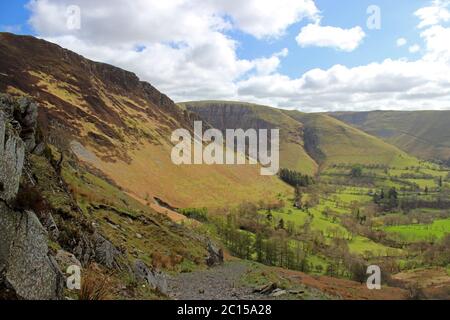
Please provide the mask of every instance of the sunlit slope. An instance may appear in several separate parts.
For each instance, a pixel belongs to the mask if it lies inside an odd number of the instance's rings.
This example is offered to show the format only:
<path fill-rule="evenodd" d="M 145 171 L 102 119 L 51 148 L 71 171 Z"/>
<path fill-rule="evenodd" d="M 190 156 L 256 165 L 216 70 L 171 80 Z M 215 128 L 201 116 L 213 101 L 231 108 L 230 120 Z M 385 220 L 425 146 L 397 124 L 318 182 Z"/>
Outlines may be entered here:
<path fill-rule="evenodd" d="M 400 167 L 405 167 L 418 164 L 418 160 L 384 141 L 325 114 L 313 114 L 277 109 L 265 106 L 244 103 L 215 101 L 181 103 L 182 107 L 194 112 L 218 129 L 253 128 L 279 128 L 281 132 L 281 166 L 301 171 L 310 174 L 317 171 L 319 167 L 323 169 L 335 164 L 348 164 L 381 165 Z"/>
<path fill-rule="evenodd" d="M 407 152 L 423 159 L 448 161 L 450 158 L 450 111 L 415 111 L 409 112 L 387 111 L 375 111 L 373 112 L 353 112 L 331 113 L 330 115 L 359 128 L 373 135 L 377 136 Z"/>
<path fill-rule="evenodd" d="M 227 129 L 280 129 L 280 159 L 281 167 L 293 169 L 309 175 L 313 175 L 317 172 L 318 166 L 315 160 L 306 152 L 303 139 L 304 131 L 303 124 L 293 119 L 278 109 L 248 103 L 217 101 L 202 101 L 200 102 L 186 102 L 180 104 L 182 107 L 194 112 L 214 127 L 223 131 Z"/>
<path fill-rule="evenodd" d="M 259 166 L 175 166 L 170 158 L 172 146 L 170 138 L 174 129 L 185 128 L 191 131 L 196 116 L 180 108 L 168 97 L 146 82 L 141 82 L 133 73 L 105 64 L 93 62 L 51 43 L 31 37 L 0 33 L 0 91 L 12 94 L 25 94 L 34 97 L 40 104 L 39 119 L 45 135 L 54 143 L 58 143 L 58 136 L 65 136 L 71 143 L 67 146 L 60 146 L 71 150 L 83 161 L 99 171 L 125 191 L 150 203 L 156 198 L 177 207 L 232 205 L 246 200 L 253 201 L 275 198 L 279 192 L 290 192 L 289 188 L 276 177 L 261 176 Z"/>
<path fill-rule="evenodd" d="M 322 167 L 328 167 L 334 164 L 353 164 L 376 165 L 385 165 L 397 167 L 405 167 L 419 164 L 418 160 L 395 147 L 385 142 L 380 139 L 348 125 L 336 119 L 324 114 L 309 114 L 296 111 L 285 111 L 286 114 L 297 120 L 302 122 L 309 133 L 308 138 L 310 141 L 306 143 L 319 156 Z"/>

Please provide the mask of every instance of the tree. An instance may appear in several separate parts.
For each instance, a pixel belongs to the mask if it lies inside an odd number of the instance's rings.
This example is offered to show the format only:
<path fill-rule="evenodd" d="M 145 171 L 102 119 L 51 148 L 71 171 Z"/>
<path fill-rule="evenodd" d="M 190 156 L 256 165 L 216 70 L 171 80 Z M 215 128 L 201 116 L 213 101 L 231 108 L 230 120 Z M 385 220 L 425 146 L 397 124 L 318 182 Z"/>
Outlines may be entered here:
<path fill-rule="evenodd" d="M 303 186 L 301 187 L 306 187 L 313 183 L 313 179 L 310 177 L 306 175 L 304 175 L 299 172 L 293 170 L 287 169 L 280 169 L 279 176 L 283 181 L 294 187 Z"/>
<path fill-rule="evenodd" d="M 295 207 L 299 209 L 302 209 L 303 205 L 302 204 L 302 194 L 300 189 L 298 186 L 295 188 L 295 192 L 294 207 Z"/>
<path fill-rule="evenodd" d="M 362 177 L 363 173 L 363 170 L 361 166 L 355 166 L 353 167 L 352 168 L 350 174 L 352 178 L 358 178 Z"/>

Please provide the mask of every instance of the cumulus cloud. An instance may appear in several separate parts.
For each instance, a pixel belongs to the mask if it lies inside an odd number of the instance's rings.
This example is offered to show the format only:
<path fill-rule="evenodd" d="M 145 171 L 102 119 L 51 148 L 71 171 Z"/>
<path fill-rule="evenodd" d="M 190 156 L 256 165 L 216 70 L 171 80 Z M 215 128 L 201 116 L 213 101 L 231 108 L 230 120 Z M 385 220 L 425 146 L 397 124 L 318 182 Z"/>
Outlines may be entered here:
<path fill-rule="evenodd" d="M 303 47 L 309 47 L 313 46 L 320 47 L 328 47 L 349 52 L 354 51 L 362 42 L 366 35 L 362 28 L 358 26 L 350 29 L 343 29 L 338 27 L 324 26 L 317 24 L 310 24 L 302 28 L 296 39 L 298 44 Z"/>
<path fill-rule="evenodd" d="M 433 0 L 430 5 L 425 7 L 421 8 L 414 13 L 420 20 L 418 27 L 421 28 L 427 27 L 450 21 L 450 12 L 448 8 L 450 5 L 450 1 L 446 0 Z"/>
<path fill-rule="evenodd" d="M 231 0 L 215 1 L 217 5 L 225 12 L 231 16 L 237 27 L 243 31 L 252 35 L 258 38 L 271 37 L 281 36 L 289 26 L 306 18 L 316 21 L 319 21 L 319 11 L 313 0 L 247 0 L 243 1 Z"/>

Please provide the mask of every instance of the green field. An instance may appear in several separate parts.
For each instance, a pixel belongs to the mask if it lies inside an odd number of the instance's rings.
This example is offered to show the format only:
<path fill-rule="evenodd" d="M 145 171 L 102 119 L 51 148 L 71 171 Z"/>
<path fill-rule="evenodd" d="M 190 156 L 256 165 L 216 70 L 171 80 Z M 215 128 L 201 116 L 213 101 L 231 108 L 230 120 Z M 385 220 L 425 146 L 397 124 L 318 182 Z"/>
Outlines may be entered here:
<path fill-rule="evenodd" d="M 444 220 L 435 220 L 432 224 L 426 225 L 422 224 L 412 225 L 390 226 L 384 228 L 385 231 L 400 238 L 402 241 L 411 242 L 425 241 L 442 239 L 446 235 L 450 234 L 450 219 L 446 219 Z"/>

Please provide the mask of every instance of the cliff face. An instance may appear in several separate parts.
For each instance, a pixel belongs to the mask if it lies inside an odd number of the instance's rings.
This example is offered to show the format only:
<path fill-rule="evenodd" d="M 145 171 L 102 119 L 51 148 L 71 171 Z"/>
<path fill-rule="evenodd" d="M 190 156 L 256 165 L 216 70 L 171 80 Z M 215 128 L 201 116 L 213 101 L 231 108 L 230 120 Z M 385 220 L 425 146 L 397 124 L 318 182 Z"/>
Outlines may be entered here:
<path fill-rule="evenodd" d="M 2 96 L 0 100 L 0 294 L 7 292 L 9 297 L 13 297 L 25 299 L 60 299 L 62 295 L 62 274 L 53 258 L 49 255 L 47 232 L 33 211 L 26 210 L 22 211 L 16 210 L 10 205 L 17 196 L 23 170 L 26 151 L 34 147 L 34 130 L 36 123 L 35 113 L 30 111 L 35 109 L 32 103 L 27 99 L 23 99 L 18 102 L 8 97 Z M 27 143 L 22 140 L 21 135 L 25 136 Z"/>

